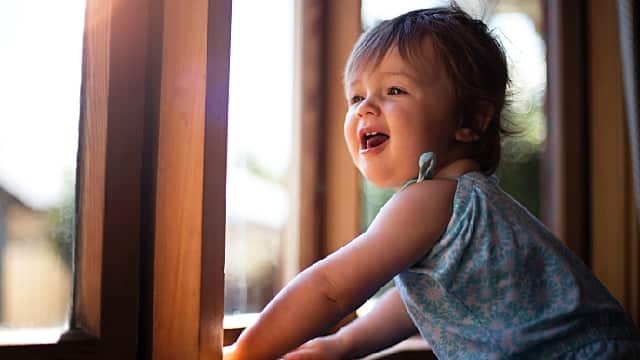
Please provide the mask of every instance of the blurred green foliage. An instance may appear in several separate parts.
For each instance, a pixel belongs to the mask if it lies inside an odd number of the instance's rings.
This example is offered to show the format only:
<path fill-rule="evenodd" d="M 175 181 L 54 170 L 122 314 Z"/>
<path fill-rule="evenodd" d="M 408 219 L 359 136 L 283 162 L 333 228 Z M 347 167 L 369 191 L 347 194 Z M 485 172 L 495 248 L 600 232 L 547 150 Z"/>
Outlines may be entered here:
<path fill-rule="evenodd" d="M 380 209 L 391 197 L 396 192 L 391 189 L 382 189 L 377 187 L 368 181 L 360 174 L 361 204 L 361 230 L 364 231 L 368 228 L 371 222 L 375 217 Z"/>
<path fill-rule="evenodd" d="M 534 215 L 540 218 L 541 214 L 541 160 L 546 134 L 546 121 L 543 110 L 543 101 L 540 95 L 533 94 L 518 106 L 513 106 L 509 112 L 509 117 L 516 134 L 503 139 L 501 162 L 496 172 L 501 187 L 530 211 Z"/>

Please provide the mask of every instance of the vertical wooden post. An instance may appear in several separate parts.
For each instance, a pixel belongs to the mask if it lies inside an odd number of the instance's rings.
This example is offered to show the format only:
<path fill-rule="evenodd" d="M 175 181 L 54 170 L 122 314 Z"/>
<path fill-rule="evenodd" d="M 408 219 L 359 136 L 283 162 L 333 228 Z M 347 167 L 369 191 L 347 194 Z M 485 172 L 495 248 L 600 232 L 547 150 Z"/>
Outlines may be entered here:
<path fill-rule="evenodd" d="M 146 48 L 149 3 L 145 1 L 131 2 L 112 0 L 110 1 L 87 1 L 84 47 L 83 90 L 81 125 L 79 184 L 79 214 L 77 258 L 74 326 L 99 339 L 97 352 L 104 358 L 121 358 L 134 357 L 137 352 L 139 281 L 142 158 L 146 84 L 145 77 L 147 63 Z"/>
<path fill-rule="evenodd" d="M 584 61 L 587 55 L 586 42 L 586 7 L 578 0 L 555 1 L 547 0 L 545 4 L 547 42 L 548 82 L 547 109 L 549 134 L 544 156 L 542 183 L 544 190 L 543 220 L 561 240 L 588 264 L 590 261 L 587 223 L 588 219 L 588 132 L 586 102 L 587 91 L 586 84 L 586 65 Z"/>
<path fill-rule="evenodd" d="M 183 359 L 220 358 L 222 338 L 225 204 L 226 136 L 230 25 L 230 0 L 198 0 L 186 2 L 178 0 L 165 0 L 164 4 L 162 61 L 157 169 L 157 196 L 156 200 L 153 307 L 153 359 Z"/>
<path fill-rule="evenodd" d="M 351 240 L 360 232 L 360 211 L 359 176 L 346 147 L 343 132 L 343 126 L 347 105 L 344 93 L 343 80 L 344 66 L 353 46 L 361 33 L 361 2 L 357 0 L 345 1 L 331 0 L 326 2 L 326 33 L 325 70 L 326 84 L 324 89 L 326 110 L 324 119 L 326 140 L 325 177 L 326 184 L 325 189 L 326 202 L 325 213 L 325 229 L 324 254 L 330 253 Z"/>
<path fill-rule="evenodd" d="M 294 160 L 299 166 L 296 181 L 299 201 L 293 205 L 299 212 L 297 234 L 300 238 L 298 267 L 295 272 L 308 266 L 353 239 L 360 230 L 360 204 L 358 171 L 353 164 L 345 144 L 343 133 L 344 116 L 347 110 L 342 77 L 345 64 L 352 47 L 361 33 L 361 2 L 357 0 L 343 1 L 303 0 L 296 3 L 297 28 L 296 49 L 297 54 L 296 65 L 298 70 L 297 75 L 296 92 L 300 94 L 295 105 L 295 112 L 298 119 L 296 133 L 299 138 L 294 144 L 300 152 Z"/>
<path fill-rule="evenodd" d="M 295 63 L 296 71 L 294 93 L 299 95 L 294 97 L 294 124 L 293 161 L 296 165 L 292 174 L 293 191 L 297 191 L 292 208 L 293 222 L 297 224 L 293 233 L 294 242 L 297 237 L 297 243 L 290 258 L 297 258 L 296 264 L 288 264 L 286 271 L 286 279 L 290 279 L 301 270 L 307 267 L 321 257 L 321 244 L 325 202 L 323 198 L 324 160 L 324 117 L 325 111 L 324 100 L 325 68 L 323 59 L 325 31 L 324 21 L 326 0 L 303 0 L 295 2 Z"/>
<path fill-rule="evenodd" d="M 226 208 L 226 177 L 229 70 L 231 26 L 231 0 L 209 0 L 207 39 L 207 71 L 205 115 L 204 182 L 202 229 L 201 297 L 199 322 L 200 328 L 200 359 L 220 359 L 223 340 L 224 292 L 224 271 Z"/>

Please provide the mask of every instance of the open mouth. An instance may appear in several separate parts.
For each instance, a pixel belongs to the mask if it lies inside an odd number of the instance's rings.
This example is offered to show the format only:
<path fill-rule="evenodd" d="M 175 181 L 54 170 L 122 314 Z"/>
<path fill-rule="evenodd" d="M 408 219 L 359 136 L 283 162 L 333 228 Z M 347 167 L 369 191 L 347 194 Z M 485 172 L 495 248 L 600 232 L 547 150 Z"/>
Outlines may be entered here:
<path fill-rule="evenodd" d="M 375 131 L 371 132 L 366 132 L 361 135 L 361 144 L 360 151 L 367 151 L 372 150 L 381 146 L 386 143 L 389 138 L 390 137 L 386 134 Z"/>

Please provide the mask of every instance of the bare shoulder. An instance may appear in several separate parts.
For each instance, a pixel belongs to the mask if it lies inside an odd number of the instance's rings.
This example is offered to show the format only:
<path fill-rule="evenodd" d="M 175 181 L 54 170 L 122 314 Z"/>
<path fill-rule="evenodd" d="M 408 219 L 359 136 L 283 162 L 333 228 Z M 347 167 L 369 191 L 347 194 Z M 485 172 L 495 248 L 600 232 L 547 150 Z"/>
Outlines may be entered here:
<path fill-rule="evenodd" d="M 337 293 L 346 294 L 342 298 L 359 299 L 377 286 L 381 286 L 408 267 L 413 265 L 427 254 L 437 240 L 441 237 L 450 221 L 453 209 L 453 204 L 458 182 L 445 177 L 461 175 L 479 168 L 476 162 L 466 159 L 462 159 L 448 165 L 438 173 L 443 177 L 424 181 L 411 185 L 395 194 L 380 211 L 367 230 L 352 241 L 325 259 L 319 267 L 333 285 Z"/>
<path fill-rule="evenodd" d="M 332 285 L 332 291 L 341 302 L 349 304 L 356 304 L 370 296 L 377 288 L 383 285 L 400 272 L 420 259 L 429 250 L 445 229 L 451 216 L 453 199 L 457 184 L 454 180 L 429 180 L 408 187 L 394 195 L 381 210 L 372 223 L 367 231 L 322 261 L 316 264 L 316 268 L 325 276 Z"/>
<path fill-rule="evenodd" d="M 400 242 L 405 242 L 405 246 L 421 253 L 428 250 L 444 231 L 451 217 L 454 197 L 457 185 L 457 181 L 446 179 L 438 179 L 421 182 L 410 186 L 395 194 L 392 198 L 381 210 L 367 232 L 371 236 L 380 237 L 390 239 L 397 239 L 393 242 L 401 246 Z"/>

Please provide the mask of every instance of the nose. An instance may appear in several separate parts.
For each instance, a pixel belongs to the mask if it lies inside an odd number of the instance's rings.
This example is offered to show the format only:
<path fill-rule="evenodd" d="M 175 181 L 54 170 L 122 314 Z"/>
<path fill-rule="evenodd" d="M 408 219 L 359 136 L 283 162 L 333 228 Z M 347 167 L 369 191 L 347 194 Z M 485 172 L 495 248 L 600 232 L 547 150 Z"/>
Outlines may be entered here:
<path fill-rule="evenodd" d="M 380 109 L 378 104 L 374 97 L 370 96 L 363 100 L 358 104 L 357 111 L 358 116 L 362 117 L 369 116 L 378 116 L 380 113 Z"/>

